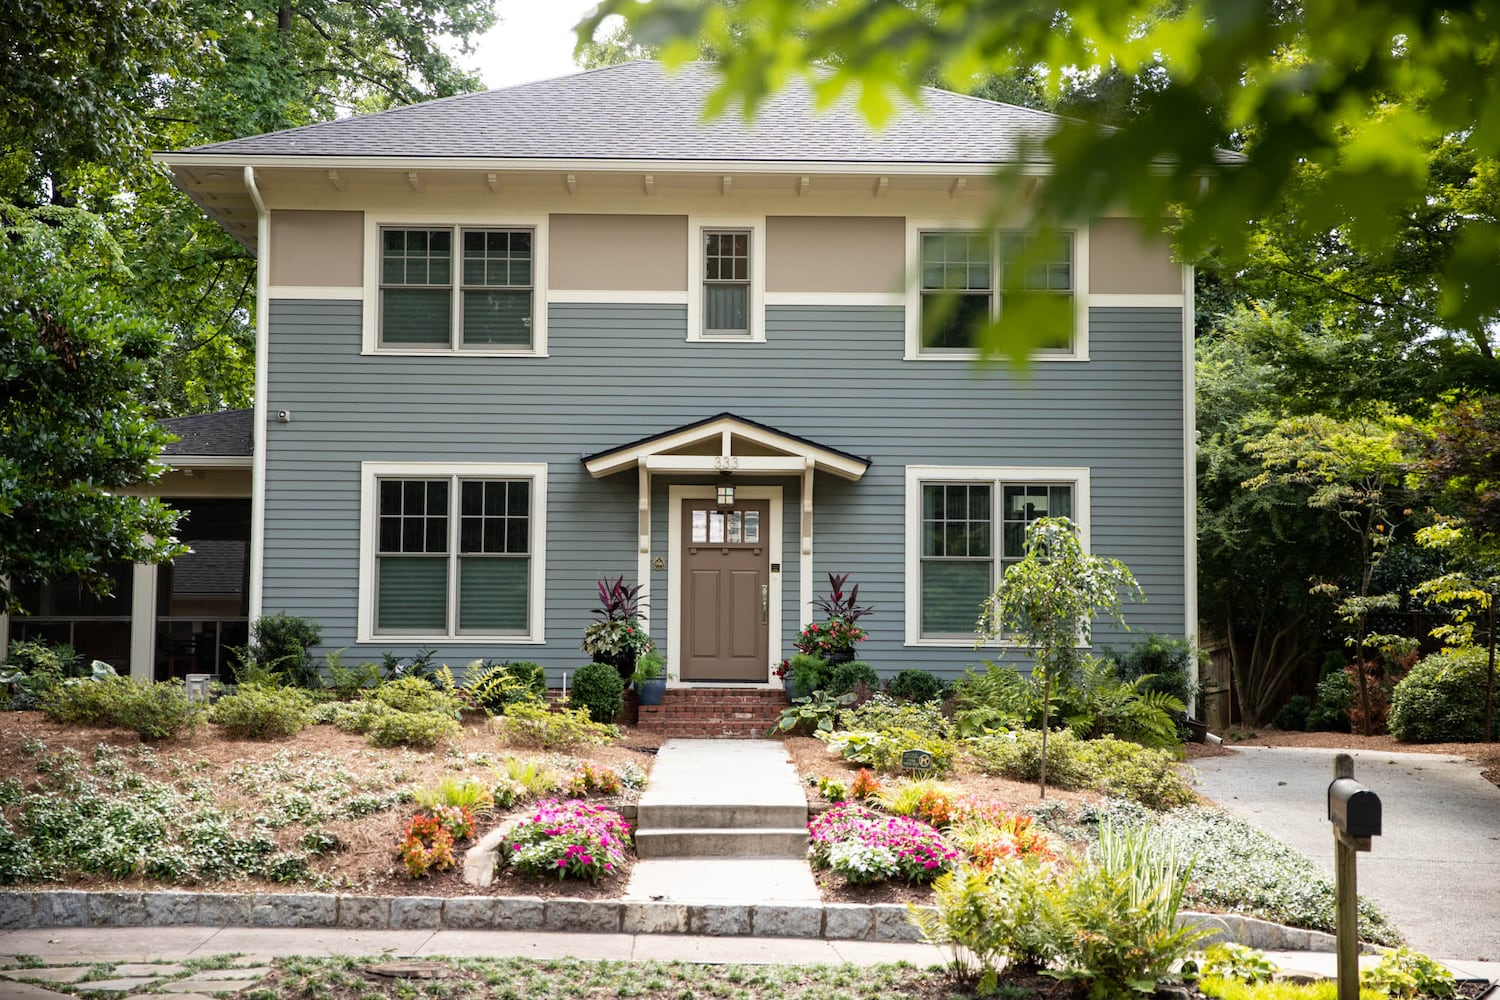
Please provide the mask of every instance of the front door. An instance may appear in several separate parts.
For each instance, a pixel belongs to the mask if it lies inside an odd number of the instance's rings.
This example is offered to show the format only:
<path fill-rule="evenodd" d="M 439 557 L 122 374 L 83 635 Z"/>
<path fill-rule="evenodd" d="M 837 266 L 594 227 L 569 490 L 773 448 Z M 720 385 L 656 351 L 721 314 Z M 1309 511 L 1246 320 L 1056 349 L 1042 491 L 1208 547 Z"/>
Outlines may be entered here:
<path fill-rule="evenodd" d="M 680 677 L 685 681 L 766 682 L 768 675 L 770 532 L 769 500 L 743 500 L 731 506 L 719 506 L 711 499 L 682 500 L 681 627 Z"/>

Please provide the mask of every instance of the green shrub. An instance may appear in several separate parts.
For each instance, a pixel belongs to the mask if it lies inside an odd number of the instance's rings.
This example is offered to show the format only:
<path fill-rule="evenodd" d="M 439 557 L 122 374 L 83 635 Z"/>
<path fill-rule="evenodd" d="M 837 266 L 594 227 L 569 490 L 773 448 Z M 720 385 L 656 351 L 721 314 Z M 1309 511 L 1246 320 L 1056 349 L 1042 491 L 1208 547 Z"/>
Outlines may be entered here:
<path fill-rule="evenodd" d="M 1109 737 L 1084 741 L 1065 730 L 1049 737 L 1047 765 L 1049 783 L 1063 788 L 1090 789 L 1138 802 L 1153 809 L 1167 809 L 1194 802 L 1193 792 L 1174 769 L 1175 760 L 1168 752 Z M 1041 761 L 1041 732 L 1023 729 L 1013 733 L 977 737 L 968 741 L 967 749 L 977 768 L 984 773 L 1028 781 L 1038 780 Z"/>
<path fill-rule="evenodd" d="M 63 682 L 66 678 L 78 676 L 81 659 L 69 645 L 50 646 L 39 640 L 15 640 L 10 645 L 5 662 L 0 668 L 0 695 L 5 697 L 3 708 L 19 711 L 37 709 L 45 694 Z"/>
<path fill-rule="evenodd" d="M 944 689 L 944 683 L 934 675 L 924 670 L 916 669 L 905 669 L 898 673 L 889 684 L 888 691 L 892 697 L 906 701 L 917 703 L 927 703 L 941 700 Z"/>
<path fill-rule="evenodd" d="M 49 718 L 58 722 L 131 729 L 148 741 L 170 738 L 196 726 L 204 716 L 204 706 L 188 700 L 182 681 L 138 682 L 126 677 L 105 676 L 95 680 L 69 680 L 52 689 L 43 700 L 42 708 Z"/>
<path fill-rule="evenodd" d="M 369 732 L 371 744 L 381 747 L 402 746 L 421 748 L 432 748 L 455 740 L 462 734 L 462 727 L 451 715 L 436 711 L 407 712 L 396 710 L 381 714 L 375 721 Z"/>
<path fill-rule="evenodd" d="M 830 750 L 851 762 L 866 765 L 882 772 L 893 773 L 901 771 L 900 761 L 903 752 L 909 750 L 922 750 L 932 754 L 934 775 L 943 776 L 950 772 L 957 756 L 957 742 L 909 729 L 890 728 L 878 731 L 854 730 L 815 734 L 827 743 Z"/>
<path fill-rule="evenodd" d="M 1197 964 L 1200 977 L 1209 978 L 1228 978 L 1248 983 L 1270 982 L 1280 970 L 1279 966 L 1259 950 L 1233 942 L 1218 942 L 1206 948 Z"/>
<path fill-rule="evenodd" d="M 1307 729 L 1311 731 L 1350 731 L 1350 714 L 1354 704 L 1355 690 L 1353 682 L 1341 665 L 1335 664 L 1318 682 L 1315 701 L 1307 720 Z"/>
<path fill-rule="evenodd" d="M 854 692 L 861 684 L 871 692 L 880 691 L 881 683 L 879 675 L 871 665 L 863 661 L 856 660 L 836 665 L 831 669 L 826 689 L 832 694 L 837 695 Z"/>
<path fill-rule="evenodd" d="M 1313 707 L 1313 701 L 1304 695 L 1293 695 L 1281 709 L 1277 712 L 1272 721 L 1275 727 L 1284 731 L 1305 731 L 1308 727 L 1308 719 Z"/>
<path fill-rule="evenodd" d="M 1059 888 L 1053 868 L 1016 861 L 1000 861 L 988 872 L 966 866 L 939 877 L 933 884 L 936 913 L 908 905 L 910 918 L 928 942 L 950 950 L 949 971 L 960 981 L 977 981 L 975 991 L 979 996 L 994 993 L 1000 964 L 1027 969 L 1041 968 L 1055 957 L 1068 935 Z"/>
<path fill-rule="evenodd" d="M 219 700 L 209 711 L 209 720 L 223 727 L 231 737 L 261 740 L 287 738 L 295 735 L 312 721 L 312 700 L 304 691 L 294 688 L 280 688 L 257 685 L 241 685 L 235 693 Z"/>
<path fill-rule="evenodd" d="M 464 687 L 473 703 L 491 716 L 503 715 L 507 706 L 519 701 L 541 701 L 545 696 L 544 683 L 539 665 L 533 663 L 493 664 L 475 660 L 465 671 Z"/>
<path fill-rule="evenodd" d="M 340 699 L 351 700 L 359 696 L 362 692 L 378 687 L 383 679 L 384 671 L 380 665 L 370 662 L 346 665 L 343 660 L 342 650 L 328 652 L 325 658 L 327 676 L 324 682 L 325 688 L 334 692 Z"/>
<path fill-rule="evenodd" d="M 1090 1000 L 1126 1000 L 1154 991 L 1156 984 L 1170 975 L 1175 964 L 1186 958 L 1210 931 L 1191 926 L 1178 927 L 1175 921 L 1188 885 L 1192 864 L 1180 862 L 1176 848 L 1153 843 L 1143 830 L 1116 830 L 1107 823 L 1100 828 L 1099 843 L 1086 862 L 1072 870 L 1065 886 L 1065 917 L 1072 935 L 1063 948 L 1061 967 L 1054 972 L 1059 978 L 1085 981 Z"/>
<path fill-rule="evenodd" d="M 572 707 L 586 710 L 593 721 L 602 724 L 612 724 L 618 719 L 623 709 L 623 681 L 617 669 L 611 665 L 595 662 L 581 667 L 574 675 L 570 703 Z"/>
<path fill-rule="evenodd" d="M 311 711 L 312 720 L 319 723 L 331 723 L 344 732 L 359 734 L 368 734 L 380 717 L 395 711 L 383 702 L 372 698 L 366 698 L 353 702 L 328 702 L 314 706 Z"/>
<path fill-rule="evenodd" d="M 1475 647 L 1458 650 L 1445 650 L 1425 657 L 1397 684 L 1393 692 L 1389 718 L 1390 733 L 1403 742 L 1457 742 L 1476 741 L 1483 738 L 1485 677 L 1488 659 L 1486 650 Z"/>
<path fill-rule="evenodd" d="M 321 625 L 314 619 L 280 613 L 258 617 L 252 624 L 250 632 L 251 643 L 247 648 L 249 660 L 262 670 L 286 675 L 291 682 L 299 686 L 311 688 L 321 686 L 317 664 L 308 651 L 321 641 Z M 238 670 L 235 675 L 242 680 L 249 679 L 240 676 Z"/>
<path fill-rule="evenodd" d="M 1193 642 L 1188 638 L 1149 633 L 1133 645 L 1123 650 L 1111 650 L 1110 655 L 1116 665 L 1116 674 L 1121 680 L 1130 682 L 1142 677 L 1148 678 L 1142 685 L 1142 691 L 1167 694 L 1186 704 L 1193 702 L 1194 693 L 1190 670 L 1193 653 Z"/>
<path fill-rule="evenodd" d="M 830 678 L 830 668 L 824 659 L 813 654 L 800 652 L 791 657 L 788 662 L 792 687 L 802 696 L 807 696 L 816 691 L 827 689 Z"/>
<path fill-rule="evenodd" d="M 1331 878 L 1321 872 L 1306 856 L 1246 822 L 1216 809 L 1188 805 L 1163 813 L 1150 813 L 1134 803 L 1114 801 L 1089 812 L 1101 821 L 1135 824 L 1148 830 L 1154 845 L 1176 845 L 1183 855 L 1194 858 L 1193 881 L 1188 898 L 1199 909 L 1239 912 L 1279 923 L 1329 932 L 1334 931 L 1334 888 Z M 1401 944 L 1401 935 L 1371 902 L 1362 898 L 1359 903 L 1360 939 L 1388 945 Z"/>
<path fill-rule="evenodd" d="M 935 703 L 897 702 L 890 695 L 879 694 L 861 705 L 842 711 L 839 715 L 837 728 L 865 730 L 906 729 L 945 739 L 953 735 L 952 723 L 943 716 L 940 706 Z"/>
<path fill-rule="evenodd" d="M 553 711 L 541 704 L 522 702 L 508 706 L 506 714 L 496 722 L 503 738 L 510 745 L 550 750 L 565 749 L 579 745 L 608 745 L 620 737 L 617 726 L 592 722 L 586 710 L 580 709 Z"/>
<path fill-rule="evenodd" d="M 426 680 L 418 677 L 406 676 L 383 684 L 373 692 L 371 696 L 388 707 L 399 712 L 416 713 L 437 713 L 456 718 L 459 710 L 458 702 L 453 696 L 436 688 Z"/>
<path fill-rule="evenodd" d="M 1449 970 L 1426 955 L 1401 947 L 1383 955 L 1375 966 L 1364 970 L 1360 977 L 1361 988 L 1374 990 L 1394 1000 L 1414 1000 L 1418 997 L 1431 998 L 1451 997 L 1455 994 L 1454 977 Z"/>

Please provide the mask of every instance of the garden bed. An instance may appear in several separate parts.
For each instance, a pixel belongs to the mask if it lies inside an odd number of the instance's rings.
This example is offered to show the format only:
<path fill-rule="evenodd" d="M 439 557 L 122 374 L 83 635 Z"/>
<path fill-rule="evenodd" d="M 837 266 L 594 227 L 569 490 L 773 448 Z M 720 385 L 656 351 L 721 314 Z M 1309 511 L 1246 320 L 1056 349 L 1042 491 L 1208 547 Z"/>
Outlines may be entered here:
<path fill-rule="evenodd" d="M 110 873 L 69 873 L 62 884 L 70 888 L 106 890 L 164 888 L 246 892 L 336 891 L 381 895 L 527 895 L 612 896 L 623 891 L 623 874 L 594 886 L 586 882 L 523 878 L 501 871 L 493 886 L 482 890 L 460 881 L 462 853 L 472 842 L 458 843 L 456 868 L 413 881 L 399 867 L 395 849 L 416 806 L 411 792 L 453 777 L 493 782 L 493 767 L 505 758 L 550 760 L 560 770 L 569 759 L 618 769 L 628 764 L 649 772 L 661 737 L 629 730 L 612 746 L 581 746 L 558 754 L 509 747 L 484 723 L 467 725 L 452 746 L 429 751 L 372 747 L 366 738 L 325 725 L 310 726 L 294 737 L 272 741 L 233 740 L 209 724 L 179 739 L 144 745 L 135 732 L 53 723 L 37 712 L 7 712 L 0 737 L 0 777 L 4 814 L 14 819 L 16 796 L 36 789 L 40 781 L 56 780 L 60 762 L 95 785 L 105 802 L 112 787 L 120 802 L 158 801 L 166 805 L 162 812 L 217 811 L 238 838 L 262 838 L 266 851 L 287 859 L 283 878 L 179 878 L 154 876 L 135 867 Z M 479 817 L 478 837 L 525 805 Z M 333 849 L 309 852 L 302 847 L 305 837 L 332 837 Z M 596 800 L 605 804 L 633 801 L 639 790 Z"/>

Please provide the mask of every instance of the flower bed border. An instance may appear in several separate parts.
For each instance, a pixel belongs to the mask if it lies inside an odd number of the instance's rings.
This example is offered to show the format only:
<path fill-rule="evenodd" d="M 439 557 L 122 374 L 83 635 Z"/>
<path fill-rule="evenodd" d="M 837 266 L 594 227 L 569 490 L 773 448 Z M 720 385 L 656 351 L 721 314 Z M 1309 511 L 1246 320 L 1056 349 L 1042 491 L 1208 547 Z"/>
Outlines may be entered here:
<path fill-rule="evenodd" d="M 0 890 L 0 929 L 66 927 L 223 926 L 372 929 L 473 929 L 605 933 L 812 938 L 910 943 L 921 940 L 903 904 L 799 904 L 703 903 L 490 896 L 443 897 L 342 895 L 318 893 L 208 893 L 169 891 Z M 1332 952 L 1333 936 L 1238 915 L 1184 912 L 1180 918 L 1216 930 L 1216 940 L 1230 940 L 1266 950 Z"/>

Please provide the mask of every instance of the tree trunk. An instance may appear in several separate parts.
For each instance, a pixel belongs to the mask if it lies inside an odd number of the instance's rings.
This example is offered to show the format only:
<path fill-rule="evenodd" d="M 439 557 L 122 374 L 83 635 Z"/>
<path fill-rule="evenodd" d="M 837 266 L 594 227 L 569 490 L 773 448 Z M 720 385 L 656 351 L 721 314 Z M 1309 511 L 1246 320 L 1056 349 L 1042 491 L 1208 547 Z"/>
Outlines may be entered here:
<path fill-rule="evenodd" d="M 1047 752 L 1050 700 L 1050 691 L 1052 684 L 1052 677 L 1050 669 L 1044 676 L 1044 694 L 1042 712 L 1041 754 L 1039 776 L 1039 799 L 1045 799 L 1046 785 Z"/>
<path fill-rule="evenodd" d="M 293 5 L 290 3 L 283 3 L 278 6 L 277 15 L 277 29 L 278 33 L 284 34 L 290 31 L 292 26 L 293 10 Z"/>

